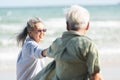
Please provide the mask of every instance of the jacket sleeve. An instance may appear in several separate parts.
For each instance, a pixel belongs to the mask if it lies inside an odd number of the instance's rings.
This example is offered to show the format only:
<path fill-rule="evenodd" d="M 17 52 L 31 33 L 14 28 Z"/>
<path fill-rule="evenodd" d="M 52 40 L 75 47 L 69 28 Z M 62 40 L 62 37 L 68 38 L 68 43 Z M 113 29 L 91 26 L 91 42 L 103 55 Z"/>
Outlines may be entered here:
<path fill-rule="evenodd" d="M 94 43 L 92 43 L 89 47 L 88 51 L 89 49 L 89 51 L 87 55 L 87 64 L 89 76 L 91 76 L 91 75 L 100 71 L 99 62 L 98 55 L 98 51 Z"/>
<path fill-rule="evenodd" d="M 58 38 L 54 41 L 53 42 L 47 50 L 46 55 L 47 56 L 52 58 L 56 58 L 55 57 L 57 53 L 57 49 L 58 50 L 61 44 L 61 38 Z"/>

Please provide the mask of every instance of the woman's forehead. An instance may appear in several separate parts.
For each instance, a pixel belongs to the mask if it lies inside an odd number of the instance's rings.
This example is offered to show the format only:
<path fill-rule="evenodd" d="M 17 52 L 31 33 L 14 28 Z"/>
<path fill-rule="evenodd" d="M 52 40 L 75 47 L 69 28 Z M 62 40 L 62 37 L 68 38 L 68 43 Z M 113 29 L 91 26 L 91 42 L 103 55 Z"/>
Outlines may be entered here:
<path fill-rule="evenodd" d="M 35 25 L 35 29 L 44 29 L 45 25 L 42 23 L 36 23 Z"/>

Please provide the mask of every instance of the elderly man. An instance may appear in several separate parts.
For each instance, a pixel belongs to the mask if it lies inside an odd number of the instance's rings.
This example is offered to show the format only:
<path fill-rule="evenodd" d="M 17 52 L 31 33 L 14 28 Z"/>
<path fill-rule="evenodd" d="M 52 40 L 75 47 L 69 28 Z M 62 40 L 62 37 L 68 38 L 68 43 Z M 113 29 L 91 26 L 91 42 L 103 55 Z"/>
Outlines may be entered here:
<path fill-rule="evenodd" d="M 63 33 L 61 38 L 57 38 L 49 48 L 47 49 L 46 53 L 46 55 L 44 51 L 43 55 L 54 58 L 56 64 L 53 65 L 55 65 L 54 74 L 54 78 L 49 79 L 51 80 L 102 80 L 102 79 L 99 72 L 100 72 L 99 62 L 98 55 L 98 51 L 95 44 L 94 43 L 91 39 L 84 35 L 89 28 L 89 17 L 90 19 L 89 13 L 86 9 L 77 5 L 73 5 L 67 12 L 66 17 L 67 31 Z M 41 78 L 40 80 L 42 80 Z"/>

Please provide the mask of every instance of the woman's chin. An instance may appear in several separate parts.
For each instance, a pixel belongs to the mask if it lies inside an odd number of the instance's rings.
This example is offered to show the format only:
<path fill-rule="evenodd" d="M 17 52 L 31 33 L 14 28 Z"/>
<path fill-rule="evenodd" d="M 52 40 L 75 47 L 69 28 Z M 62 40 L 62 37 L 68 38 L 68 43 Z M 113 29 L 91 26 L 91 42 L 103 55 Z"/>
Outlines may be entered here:
<path fill-rule="evenodd" d="M 40 41 L 44 40 L 42 39 L 44 38 L 40 38 Z"/>

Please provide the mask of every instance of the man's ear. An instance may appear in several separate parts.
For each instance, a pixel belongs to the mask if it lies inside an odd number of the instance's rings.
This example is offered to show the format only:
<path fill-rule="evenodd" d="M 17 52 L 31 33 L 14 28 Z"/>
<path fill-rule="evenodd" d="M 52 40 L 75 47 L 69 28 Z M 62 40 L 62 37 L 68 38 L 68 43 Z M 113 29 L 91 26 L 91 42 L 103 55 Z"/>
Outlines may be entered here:
<path fill-rule="evenodd" d="M 67 21 L 66 24 L 66 28 L 69 32 L 70 28 L 69 30 L 69 25 Z"/>
<path fill-rule="evenodd" d="M 89 22 L 86 28 L 87 31 L 89 28 Z"/>

